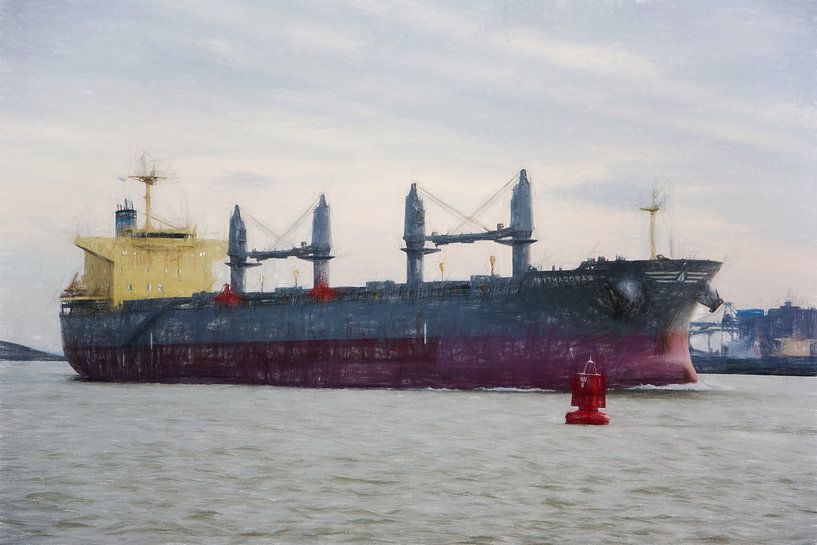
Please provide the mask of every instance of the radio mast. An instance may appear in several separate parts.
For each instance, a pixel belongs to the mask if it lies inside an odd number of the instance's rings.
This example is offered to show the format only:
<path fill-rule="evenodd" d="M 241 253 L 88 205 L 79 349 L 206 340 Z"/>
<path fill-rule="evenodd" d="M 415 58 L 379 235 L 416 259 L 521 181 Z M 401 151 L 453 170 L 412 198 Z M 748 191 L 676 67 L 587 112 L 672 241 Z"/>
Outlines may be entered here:
<path fill-rule="evenodd" d="M 146 206 L 144 230 L 147 231 L 152 231 L 153 229 L 151 221 L 151 187 L 160 180 L 166 179 L 166 177 L 158 176 L 155 171 L 155 164 L 148 174 L 145 155 L 142 155 L 140 162 L 141 166 L 140 170 L 141 174 L 128 176 L 128 178 L 136 180 L 144 183 L 146 188 L 145 199 Z"/>
<path fill-rule="evenodd" d="M 640 207 L 640 211 L 650 212 L 650 247 L 651 249 L 650 260 L 657 260 L 656 246 L 655 223 L 656 214 L 663 208 L 663 201 L 659 201 L 659 190 L 654 186 L 651 193 L 651 202 L 648 206 Z"/>

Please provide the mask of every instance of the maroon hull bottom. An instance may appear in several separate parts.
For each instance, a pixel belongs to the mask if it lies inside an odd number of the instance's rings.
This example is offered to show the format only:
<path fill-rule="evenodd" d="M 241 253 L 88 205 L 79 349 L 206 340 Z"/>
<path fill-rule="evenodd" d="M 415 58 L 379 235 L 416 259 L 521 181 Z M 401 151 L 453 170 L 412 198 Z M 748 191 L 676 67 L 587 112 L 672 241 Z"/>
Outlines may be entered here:
<path fill-rule="evenodd" d="M 569 389 L 569 377 L 590 357 L 600 363 L 608 377 L 608 387 L 617 388 L 646 384 L 660 385 L 696 382 L 697 377 L 691 364 L 686 333 L 677 333 L 660 336 L 632 336 L 624 338 L 519 339 L 479 338 L 424 342 L 417 339 L 214 344 L 210 345 L 157 345 L 152 347 L 110 348 L 65 347 L 66 357 L 73 368 L 85 379 L 104 381 L 236 383 L 308 387 L 345 388 L 365 387 L 386 388 L 514 388 Z"/>

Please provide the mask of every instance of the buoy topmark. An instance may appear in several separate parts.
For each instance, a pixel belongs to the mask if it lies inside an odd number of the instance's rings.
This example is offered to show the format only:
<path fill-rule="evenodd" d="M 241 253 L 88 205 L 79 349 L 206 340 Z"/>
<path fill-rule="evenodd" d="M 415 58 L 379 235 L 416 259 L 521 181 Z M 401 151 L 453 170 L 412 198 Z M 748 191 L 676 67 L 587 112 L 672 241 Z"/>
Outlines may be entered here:
<path fill-rule="evenodd" d="M 591 358 L 586 364 L 583 372 L 574 374 L 571 380 L 572 400 L 570 404 L 579 408 L 575 411 L 569 412 L 566 415 L 566 424 L 605 425 L 611 421 L 610 416 L 597 410 L 601 408 L 606 408 L 606 377 L 598 372 L 596 365 Z M 591 365 L 593 373 L 587 372 Z"/>

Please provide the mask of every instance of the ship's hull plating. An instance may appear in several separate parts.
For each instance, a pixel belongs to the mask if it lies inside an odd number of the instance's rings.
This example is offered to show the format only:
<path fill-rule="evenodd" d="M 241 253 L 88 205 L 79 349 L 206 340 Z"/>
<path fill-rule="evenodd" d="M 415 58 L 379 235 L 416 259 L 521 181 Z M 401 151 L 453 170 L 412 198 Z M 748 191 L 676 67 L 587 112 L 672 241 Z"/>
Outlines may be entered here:
<path fill-rule="evenodd" d="M 696 376 L 686 351 L 686 336 L 668 335 L 660 348 L 652 336 L 635 336 L 613 340 L 588 338 L 552 339 L 515 339 L 481 338 L 430 340 L 425 346 L 415 340 L 302 341 L 273 343 L 237 343 L 206 345 L 167 345 L 121 349 L 93 347 L 66 351 L 66 358 L 80 375 L 91 380 L 111 381 L 235 383 L 337 388 L 360 387 L 404 388 L 524 388 L 567 389 L 571 374 L 582 365 L 577 353 L 604 361 L 609 387 L 625 387 L 648 383 L 658 385 L 695 382 Z"/>
<path fill-rule="evenodd" d="M 74 369 L 86 379 L 108 381 L 236 383 L 314 387 L 457 388 L 524 388 L 567 389 L 571 374 L 591 356 L 603 366 L 610 387 L 696 382 L 688 348 L 687 325 L 696 302 L 721 264 L 715 262 L 666 260 L 659 262 L 615 262 L 563 272 L 531 273 L 522 284 L 493 278 L 474 283 L 429 283 L 416 290 L 400 285 L 383 288 L 341 288 L 335 301 L 315 301 L 305 293 L 246 296 L 240 306 L 232 308 L 212 302 L 213 293 L 185 299 L 142 301 L 112 311 L 88 302 L 64 305 L 61 320 L 65 355 Z"/>

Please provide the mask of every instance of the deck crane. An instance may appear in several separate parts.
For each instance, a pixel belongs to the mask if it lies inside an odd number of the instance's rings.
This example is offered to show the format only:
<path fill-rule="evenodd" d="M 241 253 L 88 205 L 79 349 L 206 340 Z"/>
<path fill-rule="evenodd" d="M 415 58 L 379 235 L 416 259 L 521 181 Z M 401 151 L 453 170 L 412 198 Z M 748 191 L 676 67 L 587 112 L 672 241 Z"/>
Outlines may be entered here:
<path fill-rule="evenodd" d="M 533 219 L 531 199 L 531 186 L 524 168 L 506 186 L 515 181 L 511 202 L 511 219 L 509 228 L 499 223 L 494 230 L 483 227 L 483 232 L 452 234 L 425 233 L 425 208 L 416 183 L 412 183 L 405 205 L 404 236 L 406 247 L 402 249 L 407 255 L 407 284 L 416 285 L 423 281 L 423 259 L 425 255 L 439 251 L 439 246 L 456 243 L 468 244 L 486 240 L 512 246 L 513 252 L 513 278 L 518 280 L 530 267 L 530 246 L 535 240 L 531 238 L 533 230 Z M 503 191 L 504 185 L 502 189 L 481 203 L 477 210 L 468 217 L 457 213 L 463 221 L 458 228 L 468 223 L 476 224 L 474 218 L 496 197 Z M 440 199 L 426 191 L 422 191 L 434 200 Z M 434 244 L 435 248 L 425 247 L 426 241 Z M 457 212 L 451 206 L 445 205 L 446 210 Z"/>

